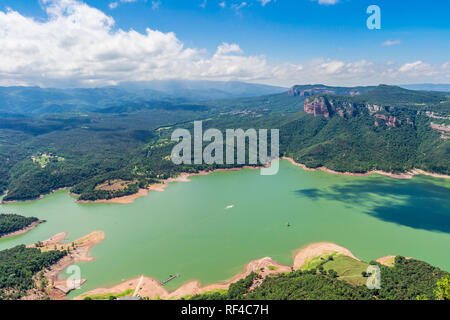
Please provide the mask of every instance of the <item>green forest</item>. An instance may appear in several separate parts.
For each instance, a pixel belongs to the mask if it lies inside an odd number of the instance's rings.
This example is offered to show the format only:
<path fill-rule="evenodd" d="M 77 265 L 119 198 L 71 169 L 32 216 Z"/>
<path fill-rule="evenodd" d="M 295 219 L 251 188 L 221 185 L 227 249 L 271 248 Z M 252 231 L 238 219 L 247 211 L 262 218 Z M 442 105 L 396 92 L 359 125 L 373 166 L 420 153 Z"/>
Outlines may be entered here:
<path fill-rule="evenodd" d="M 1 251 L 0 252 L 0 300 L 9 299 L 19 299 L 26 294 L 27 290 L 34 288 L 36 286 L 34 277 L 42 270 L 49 267 L 54 264 L 68 253 L 65 251 L 53 251 L 42 252 L 36 248 L 28 248 L 24 245 L 20 245 L 13 248 Z"/>
<path fill-rule="evenodd" d="M 0 214 L 0 237 L 13 232 L 23 229 L 27 227 L 34 222 L 38 221 L 39 220 L 35 217 L 24 217 L 19 215 L 13 214 Z"/>
<path fill-rule="evenodd" d="M 193 296 L 188 298 L 194 300 L 418 300 L 450 300 L 450 288 L 449 284 L 450 274 L 422 261 L 396 256 L 394 266 L 390 267 L 374 262 L 369 263 L 379 266 L 381 271 L 381 289 L 370 290 L 364 285 L 353 285 L 346 281 L 339 279 L 337 272 L 332 269 L 328 270 L 319 267 L 308 270 L 302 270 L 276 275 L 269 275 L 257 288 L 252 288 L 252 284 L 261 278 L 257 273 L 252 273 L 244 279 L 232 284 L 226 292 L 212 292 Z"/>

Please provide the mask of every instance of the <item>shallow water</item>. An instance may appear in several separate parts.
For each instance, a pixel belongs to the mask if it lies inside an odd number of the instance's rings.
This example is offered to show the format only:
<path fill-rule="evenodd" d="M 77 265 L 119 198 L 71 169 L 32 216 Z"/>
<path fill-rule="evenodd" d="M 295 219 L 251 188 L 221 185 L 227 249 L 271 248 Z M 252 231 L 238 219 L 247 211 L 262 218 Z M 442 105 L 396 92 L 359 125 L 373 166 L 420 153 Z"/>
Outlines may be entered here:
<path fill-rule="evenodd" d="M 67 191 L 59 191 L 36 201 L 0 205 L 0 211 L 38 217 L 48 221 L 28 233 L 12 238 L 0 239 L 0 250 L 24 243 L 28 244 L 47 239 L 60 232 L 68 232 L 68 242 L 96 230 L 103 230 L 106 234 L 106 240 L 95 247 L 90 254 L 98 260 L 80 264 L 82 277 L 88 279 L 81 289 L 71 293 L 71 297 L 100 286 L 109 286 L 143 274 L 163 281 L 171 274 L 179 273 L 181 277 L 168 283 L 167 288 L 174 289 L 187 280 L 198 279 L 205 285 L 227 279 L 240 272 L 249 261 L 269 256 L 283 264 L 291 264 L 293 251 L 309 243 L 319 241 L 334 242 L 349 249 L 359 258 L 368 261 L 392 254 L 417 257 L 450 272 L 450 181 L 422 176 L 407 180 L 399 180 L 377 175 L 359 177 L 336 175 L 318 171 L 306 171 L 282 159 L 279 173 L 274 176 L 261 176 L 258 170 L 247 169 L 192 177 L 190 182 L 171 183 L 165 192 L 153 192 L 129 205 L 109 204 L 77 204 Z"/>

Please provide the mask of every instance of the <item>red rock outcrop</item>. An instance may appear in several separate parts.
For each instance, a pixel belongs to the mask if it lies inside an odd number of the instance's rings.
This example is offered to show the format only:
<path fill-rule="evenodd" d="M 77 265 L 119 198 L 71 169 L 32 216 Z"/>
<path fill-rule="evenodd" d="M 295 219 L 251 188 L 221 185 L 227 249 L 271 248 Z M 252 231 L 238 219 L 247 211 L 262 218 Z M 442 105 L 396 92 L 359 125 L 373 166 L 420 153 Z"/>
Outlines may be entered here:
<path fill-rule="evenodd" d="M 375 114 L 375 118 L 383 120 L 387 126 L 398 127 L 401 125 L 401 120 L 397 119 L 396 117 L 383 115 L 381 114 Z"/>
<path fill-rule="evenodd" d="M 373 114 L 377 112 L 382 110 L 382 107 L 374 104 L 375 105 L 367 104 L 367 109 L 368 109 L 370 114 Z"/>
<path fill-rule="evenodd" d="M 304 107 L 304 111 L 307 113 L 312 114 L 315 116 L 319 115 L 323 115 L 326 118 L 330 118 L 331 110 L 332 112 L 332 107 L 328 101 L 325 97 L 317 97 L 313 99 L 307 99 L 305 102 Z"/>

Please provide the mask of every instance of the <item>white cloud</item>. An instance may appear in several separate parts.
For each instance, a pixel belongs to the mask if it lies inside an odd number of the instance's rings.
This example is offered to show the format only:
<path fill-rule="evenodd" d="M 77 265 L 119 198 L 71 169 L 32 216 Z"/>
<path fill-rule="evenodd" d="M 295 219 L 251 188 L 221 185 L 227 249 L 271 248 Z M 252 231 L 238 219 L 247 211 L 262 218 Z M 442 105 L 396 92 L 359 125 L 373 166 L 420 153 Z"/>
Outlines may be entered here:
<path fill-rule="evenodd" d="M 271 0 L 259 0 L 257 1 L 261 2 L 261 4 L 263 7 L 267 4 L 271 2 Z"/>
<path fill-rule="evenodd" d="M 314 0 L 312 1 L 317 1 L 319 4 L 324 5 L 333 5 L 339 2 L 339 0 Z"/>
<path fill-rule="evenodd" d="M 319 67 L 326 73 L 330 74 L 338 72 L 345 64 L 341 61 L 329 61 L 331 62 L 321 63 Z"/>
<path fill-rule="evenodd" d="M 186 48 L 174 33 L 164 33 L 156 30 L 148 29 L 143 33 L 114 29 L 114 20 L 99 10 L 75 0 L 42 0 L 49 19 L 42 22 L 26 17 L 15 11 L 0 12 L 0 79 L 0 83 L 23 83 L 43 85 L 64 85 L 68 83 L 75 85 L 101 85 L 121 81 L 145 80 L 175 78 L 191 79 L 196 78 L 226 79 L 230 78 L 245 79 L 260 78 L 269 72 L 264 56 L 244 56 L 240 47 L 236 44 L 222 43 L 211 57 L 201 50 L 194 48 Z"/>
<path fill-rule="evenodd" d="M 300 64 L 286 63 L 271 63 L 262 55 L 248 56 L 237 43 L 219 43 L 215 52 L 209 53 L 201 48 L 187 48 L 174 33 L 148 29 L 142 33 L 132 30 L 126 31 L 115 27 L 114 19 L 103 12 L 77 0 L 41 0 L 48 16 L 44 21 L 26 17 L 13 10 L 0 11 L 0 85 L 81 86 L 100 86 L 119 83 L 123 81 L 141 81 L 159 79 L 238 80 L 289 86 L 298 83 L 322 83 L 340 85 L 357 85 L 384 83 L 441 82 L 450 76 L 450 61 L 437 66 L 419 60 L 399 65 L 394 62 L 375 63 L 362 59 L 354 61 L 320 58 Z"/>
<path fill-rule="evenodd" d="M 117 1 L 111 2 L 109 5 L 109 7 L 112 11 L 112 9 L 116 9 L 119 5 L 119 1 L 121 3 L 132 3 L 138 1 L 136 0 L 119 0 Z"/>
<path fill-rule="evenodd" d="M 117 2 L 113 2 L 109 4 L 109 8 L 112 9 L 114 9 L 118 7 L 119 3 Z"/>
<path fill-rule="evenodd" d="M 424 67 L 424 63 L 421 61 L 415 61 L 415 62 L 403 64 L 399 69 L 400 72 L 407 72 L 416 70 L 420 69 Z"/>
<path fill-rule="evenodd" d="M 224 1 L 222 2 L 220 2 L 219 5 L 220 7 L 225 8 L 226 6 L 226 2 Z"/>
<path fill-rule="evenodd" d="M 231 7 L 237 11 L 238 11 L 243 8 L 247 6 L 248 6 L 247 2 L 244 1 L 239 4 L 232 4 Z"/>
<path fill-rule="evenodd" d="M 391 46 L 400 44 L 400 40 L 388 40 L 384 42 L 380 45 L 385 46 Z"/>
<path fill-rule="evenodd" d="M 161 5 L 161 1 L 159 0 L 157 1 L 152 1 L 152 9 L 155 10 L 159 9 Z"/>
<path fill-rule="evenodd" d="M 216 54 L 222 55 L 231 53 L 238 54 L 243 54 L 243 52 L 240 47 L 236 44 L 221 43 L 223 44 L 218 47 Z"/>

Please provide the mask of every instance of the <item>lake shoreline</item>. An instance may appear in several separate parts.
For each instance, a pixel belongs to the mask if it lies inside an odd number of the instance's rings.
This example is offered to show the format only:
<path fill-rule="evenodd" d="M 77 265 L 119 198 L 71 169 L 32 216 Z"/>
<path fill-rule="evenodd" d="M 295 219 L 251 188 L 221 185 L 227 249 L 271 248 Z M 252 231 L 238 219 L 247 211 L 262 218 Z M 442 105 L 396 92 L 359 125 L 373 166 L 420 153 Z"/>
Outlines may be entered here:
<path fill-rule="evenodd" d="M 109 199 L 103 199 L 91 201 L 78 200 L 77 203 L 92 204 L 108 203 L 119 204 L 132 204 L 136 199 L 147 196 L 150 191 L 164 192 L 170 183 L 177 182 L 190 182 L 189 178 L 195 176 L 202 176 L 218 172 L 238 171 L 244 169 L 260 169 L 264 166 L 242 166 L 244 167 L 228 168 L 221 168 L 208 171 L 202 171 L 195 173 L 182 173 L 176 177 L 163 180 L 159 183 L 152 184 L 146 189 L 141 189 L 135 194 Z M 310 168 L 303 164 L 295 162 L 293 158 L 287 157 L 282 157 L 277 160 L 283 159 L 288 161 L 293 165 L 301 168 L 306 171 L 321 171 L 337 175 L 360 176 L 368 176 L 373 174 L 377 174 L 397 179 L 411 179 L 417 175 L 424 175 L 431 176 L 435 178 L 450 178 L 450 175 L 445 175 L 427 172 L 420 169 L 414 169 L 410 172 L 395 174 L 397 173 L 391 173 L 379 170 L 374 170 L 364 173 L 340 172 L 324 167 L 314 168 Z"/>
<path fill-rule="evenodd" d="M 33 222 L 25 228 L 0 236 L 0 239 L 21 235 L 26 233 L 30 231 L 35 228 L 42 223 L 46 222 L 46 220 L 38 220 Z"/>
<path fill-rule="evenodd" d="M 105 239 L 105 233 L 102 231 L 94 231 L 87 235 L 68 243 L 61 242 L 67 237 L 68 232 L 62 232 L 55 235 L 49 239 L 45 240 L 38 245 L 34 244 L 27 246 L 29 248 L 37 248 L 42 251 L 55 250 L 69 250 L 68 254 L 62 258 L 55 264 L 51 266 L 45 271 L 44 276 L 48 281 L 49 294 L 51 298 L 59 300 L 62 299 L 67 299 L 66 295 L 71 291 L 75 289 L 80 285 L 87 281 L 86 279 L 72 280 L 65 280 L 61 278 L 61 273 L 68 267 L 80 262 L 88 262 L 96 260 L 96 258 L 90 256 L 91 249 Z"/>
<path fill-rule="evenodd" d="M 71 187 L 62 187 L 64 188 L 60 188 L 53 190 L 52 190 L 49 192 L 44 193 L 35 198 L 22 200 L 12 200 L 6 201 L 2 200 L 0 201 L 0 205 L 3 204 L 23 203 L 39 200 L 43 199 L 45 196 L 50 195 L 56 192 L 64 190 L 70 190 Z M 8 191 L 6 191 L 2 196 L 1 194 L 1 199 L 2 199 L 7 195 Z"/>
<path fill-rule="evenodd" d="M 430 176 L 436 178 L 440 178 L 449 179 L 450 175 L 446 175 L 442 174 L 428 172 L 421 169 L 413 169 L 410 171 L 403 173 L 393 173 L 380 170 L 373 170 L 366 172 L 362 173 L 346 172 L 341 172 L 337 171 L 324 167 L 310 168 L 303 164 L 295 162 L 294 158 L 286 157 L 281 157 L 281 159 L 288 160 L 292 164 L 296 166 L 300 167 L 307 171 L 321 171 L 329 173 L 338 175 L 359 176 L 368 176 L 373 174 L 377 174 L 397 179 L 410 179 L 418 175 L 425 175 Z"/>
<path fill-rule="evenodd" d="M 179 182 L 190 182 L 190 177 L 197 176 L 203 176 L 211 174 L 217 172 L 223 172 L 238 171 L 244 169 L 254 169 L 254 170 L 262 168 L 261 166 L 253 167 L 255 166 L 242 166 L 244 167 L 228 168 L 221 168 L 208 171 L 202 171 L 195 173 L 181 173 L 176 177 L 163 180 L 159 183 L 155 183 L 150 185 L 145 189 L 141 188 L 138 192 L 134 194 L 110 199 L 88 200 L 77 200 L 76 203 L 85 204 L 112 204 L 129 204 L 133 203 L 137 199 L 143 197 L 148 196 L 149 192 L 153 191 L 160 192 L 164 192 L 167 187 L 172 183 Z"/>
<path fill-rule="evenodd" d="M 74 300 L 81 300 L 85 297 L 106 294 L 119 294 L 128 290 L 132 290 L 141 297 L 148 297 L 151 299 L 161 299 L 165 300 L 174 299 L 179 299 L 188 296 L 219 290 L 226 290 L 234 283 L 246 277 L 252 272 L 258 272 L 264 278 L 272 274 L 277 274 L 299 270 L 306 262 L 315 257 L 328 253 L 336 253 L 344 255 L 359 261 L 350 250 L 331 242 L 313 242 L 293 252 L 293 262 L 292 266 L 285 265 L 281 264 L 269 257 L 254 260 L 246 264 L 243 271 L 235 275 L 231 279 L 216 283 L 202 286 L 199 280 L 189 280 L 173 291 L 170 291 L 160 285 L 158 280 L 143 275 L 137 278 L 126 280 L 114 286 L 97 288 L 84 293 L 74 298 Z"/>
<path fill-rule="evenodd" d="M 242 166 L 244 167 L 226 168 L 220 168 L 208 171 L 202 171 L 195 173 L 181 173 L 176 177 L 163 180 L 159 183 L 150 184 L 147 189 L 141 188 L 137 193 L 125 196 L 108 199 L 90 200 L 77 200 L 74 202 L 81 204 L 132 204 L 136 199 L 147 196 L 150 191 L 164 192 L 170 183 L 177 182 L 190 182 L 189 178 L 195 176 L 202 176 L 218 172 L 238 171 L 244 169 L 260 169 L 265 167 L 263 166 Z M 304 164 L 295 162 L 293 158 L 284 156 L 277 159 L 281 159 L 289 161 L 293 165 L 299 167 L 306 171 L 321 171 L 336 175 L 359 176 L 369 176 L 375 174 L 386 176 L 391 178 L 404 180 L 411 179 L 415 176 L 422 175 L 430 176 L 436 178 L 450 179 L 450 175 L 441 174 L 429 172 L 416 168 L 404 173 L 392 173 L 379 170 L 372 170 L 364 173 L 346 172 L 340 172 L 325 167 L 311 168 L 308 167 Z M 63 190 L 69 190 L 71 187 L 64 187 L 52 191 L 48 193 L 43 194 L 38 197 L 33 199 L 21 200 L 1 201 L 0 204 L 19 203 L 33 201 L 41 199 L 47 195 Z M 78 197 L 79 195 L 70 192 L 71 196 Z M 1 195 L 4 197 L 7 193 Z"/>

